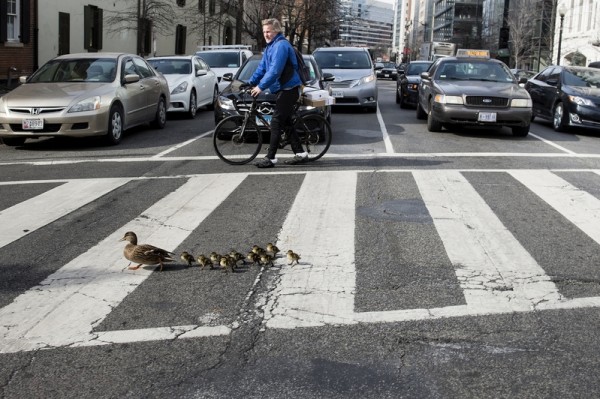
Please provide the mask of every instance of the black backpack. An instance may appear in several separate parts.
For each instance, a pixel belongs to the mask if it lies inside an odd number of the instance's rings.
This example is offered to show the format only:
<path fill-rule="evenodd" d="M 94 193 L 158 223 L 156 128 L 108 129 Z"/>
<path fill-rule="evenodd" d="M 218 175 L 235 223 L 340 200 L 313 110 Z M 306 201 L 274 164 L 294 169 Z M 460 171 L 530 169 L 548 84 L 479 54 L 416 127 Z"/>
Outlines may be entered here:
<path fill-rule="evenodd" d="M 305 85 L 311 80 L 310 73 L 310 68 L 306 64 L 301 54 L 298 49 L 292 46 L 295 54 L 298 67 L 298 74 L 303 85 Z M 280 84 L 282 85 L 288 81 L 293 77 L 293 65 L 289 58 L 288 59 L 279 80 Z"/>

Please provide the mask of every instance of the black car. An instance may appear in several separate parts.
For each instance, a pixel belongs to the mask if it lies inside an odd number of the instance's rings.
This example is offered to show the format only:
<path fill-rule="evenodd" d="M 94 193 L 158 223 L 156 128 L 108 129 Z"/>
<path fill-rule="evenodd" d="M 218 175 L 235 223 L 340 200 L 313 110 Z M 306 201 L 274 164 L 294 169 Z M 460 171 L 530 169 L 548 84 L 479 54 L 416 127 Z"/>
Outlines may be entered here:
<path fill-rule="evenodd" d="M 600 129 L 600 69 L 574 66 L 549 66 L 528 81 L 525 86 L 531 97 L 533 105 L 533 117 L 551 120 L 555 131 L 565 131 L 570 127 L 579 127 Z"/>
<path fill-rule="evenodd" d="M 379 79 L 388 79 L 397 80 L 398 72 L 396 65 L 392 62 L 384 62 L 382 63 L 376 63 L 375 67 L 376 71 L 376 77 Z"/>
<path fill-rule="evenodd" d="M 455 56 L 436 59 L 427 72 L 421 72 L 416 115 L 418 119 L 427 119 L 427 129 L 431 132 L 438 132 L 445 128 L 450 130 L 466 126 L 487 127 L 511 127 L 513 135 L 523 137 L 528 135 L 532 113 L 532 103 L 529 94 L 520 84 L 526 82 L 525 77 L 518 81 L 503 62 L 489 58 L 489 51 L 464 49 Z"/>
<path fill-rule="evenodd" d="M 427 71 L 433 62 L 431 61 L 411 61 L 399 75 L 396 85 L 396 103 L 400 105 L 401 108 L 406 108 L 407 105 L 416 106 L 418 99 L 418 89 L 421 79 L 420 74 Z"/>
<path fill-rule="evenodd" d="M 261 54 L 250 57 L 235 74 L 223 74 L 223 80 L 231 82 L 228 86 L 224 88 L 218 97 L 214 107 L 215 123 L 219 123 L 223 119 L 232 115 L 237 115 L 245 109 L 248 109 L 252 99 L 250 96 L 240 97 L 240 84 L 247 82 L 251 77 L 257 68 L 262 58 Z M 312 55 L 303 55 L 305 63 L 309 68 L 311 79 L 304 88 L 304 92 L 315 90 L 328 90 L 331 97 L 331 90 L 328 82 L 333 81 L 334 77 L 332 74 L 323 74 Z M 276 96 L 268 90 L 264 90 L 258 97 L 258 102 L 260 105 L 260 112 L 267 115 L 273 113 Z M 319 113 L 329 121 L 331 120 L 331 106 L 317 107 L 302 105 L 299 110 L 299 114 L 312 113 Z"/>

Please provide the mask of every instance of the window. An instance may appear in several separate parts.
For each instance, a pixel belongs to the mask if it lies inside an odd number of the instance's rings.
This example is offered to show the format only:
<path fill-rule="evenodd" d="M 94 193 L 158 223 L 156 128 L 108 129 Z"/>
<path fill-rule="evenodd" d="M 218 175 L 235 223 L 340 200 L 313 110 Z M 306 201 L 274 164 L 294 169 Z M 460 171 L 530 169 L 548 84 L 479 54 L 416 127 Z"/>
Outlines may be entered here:
<path fill-rule="evenodd" d="M 19 34 L 20 30 L 19 21 L 19 14 L 18 10 L 20 9 L 19 5 L 20 0 L 7 0 L 7 41 L 11 41 L 15 42 L 19 41 Z"/>
<path fill-rule="evenodd" d="M 103 13 L 102 9 L 92 5 L 84 6 L 84 48 L 92 52 L 101 50 L 102 48 L 103 24 L 102 26 Z"/>
<path fill-rule="evenodd" d="M 177 5 L 180 7 L 184 7 L 186 3 L 186 1 L 184 0 L 177 0 Z"/>
<path fill-rule="evenodd" d="M 206 11 L 206 0 L 199 0 L 198 5 L 198 9 L 201 14 L 204 14 Z"/>
<path fill-rule="evenodd" d="M 209 13 L 210 15 L 214 15 L 216 11 L 216 1 L 214 0 L 209 0 Z"/>

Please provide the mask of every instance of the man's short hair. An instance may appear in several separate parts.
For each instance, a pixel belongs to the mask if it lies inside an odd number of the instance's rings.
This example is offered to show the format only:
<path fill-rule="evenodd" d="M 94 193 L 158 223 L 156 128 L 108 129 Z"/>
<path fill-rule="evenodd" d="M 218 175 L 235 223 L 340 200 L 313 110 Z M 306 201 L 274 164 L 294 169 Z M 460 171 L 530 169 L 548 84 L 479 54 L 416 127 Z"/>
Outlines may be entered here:
<path fill-rule="evenodd" d="M 281 32 L 282 30 L 280 22 L 277 19 L 273 18 L 268 18 L 270 19 L 265 19 L 262 21 L 262 25 L 270 25 L 272 26 L 274 31 L 277 32 Z"/>

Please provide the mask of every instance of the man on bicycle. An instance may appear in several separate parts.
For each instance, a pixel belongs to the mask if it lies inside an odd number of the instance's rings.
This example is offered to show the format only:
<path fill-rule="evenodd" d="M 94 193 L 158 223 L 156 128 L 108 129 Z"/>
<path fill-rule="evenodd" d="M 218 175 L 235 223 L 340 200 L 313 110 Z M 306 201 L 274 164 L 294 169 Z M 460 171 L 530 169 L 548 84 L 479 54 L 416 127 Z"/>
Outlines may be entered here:
<path fill-rule="evenodd" d="M 267 44 L 263 57 L 257 69 L 247 83 L 252 86 L 251 95 L 255 97 L 268 88 L 276 97 L 276 102 L 270 126 L 270 141 L 267 156 L 254 164 L 260 168 L 272 168 L 277 162 L 276 153 L 278 149 L 281 135 L 285 124 L 291 124 L 291 118 L 293 113 L 294 105 L 299 99 L 302 83 L 297 71 L 298 67 L 293 47 L 281 32 L 281 24 L 276 18 L 262 20 L 263 30 L 263 35 Z M 297 132 L 292 127 L 290 137 L 290 143 L 295 156 L 284 163 L 288 164 L 298 164 L 308 160 L 308 153 L 303 150 Z"/>

